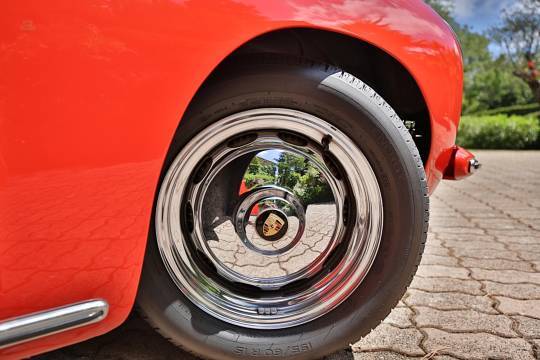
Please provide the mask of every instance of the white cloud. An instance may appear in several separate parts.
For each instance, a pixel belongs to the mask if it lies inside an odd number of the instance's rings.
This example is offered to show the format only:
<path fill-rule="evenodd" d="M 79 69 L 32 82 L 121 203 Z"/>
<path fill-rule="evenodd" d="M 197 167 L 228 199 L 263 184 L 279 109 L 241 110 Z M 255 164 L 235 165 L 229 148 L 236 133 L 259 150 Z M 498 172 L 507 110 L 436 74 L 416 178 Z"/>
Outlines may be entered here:
<path fill-rule="evenodd" d="M 472 0 L 454 0 L 454 12 L 456 16 L 462 19 L 467 19 L 471 17 L 475 14 L 475 5 L 476 1 Z"/>
<path fill-rule="evenodd" d="M 518 3 L 514 0 L 474 0 L 475 5 L 476 9 L 475 11 L 481 14 L 485 14 L 485 16 L 491 16 L 496 18 L 500 18 L 500 14 L 503 9 L 508 8 L 515 7 Z"/>
<path fill-rule="evenodd" d="M 496 25 L 500 19 L 501 11 L 506 8 L 510 8 L 516 5 L 516 0 L 447 0 L 453 7 L 453 12 L 457 19 L 460 23 L 469 25 L 478 31 L 485 31 L 491 26 Z"/>

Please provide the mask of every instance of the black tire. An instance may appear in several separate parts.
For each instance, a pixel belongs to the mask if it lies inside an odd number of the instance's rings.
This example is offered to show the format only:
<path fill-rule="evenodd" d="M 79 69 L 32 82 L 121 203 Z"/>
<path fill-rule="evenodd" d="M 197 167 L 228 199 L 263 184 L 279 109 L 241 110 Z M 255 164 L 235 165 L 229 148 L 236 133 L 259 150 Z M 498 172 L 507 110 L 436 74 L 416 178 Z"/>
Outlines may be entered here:
<path fill-rule="evenodd" d="M 317 64 L 299 59 L 266 56 L 238 64 L 226 65 L 218 78 L 209 79 L 193 101 L 183 119 L 163 168 L 164 173 L 180 149 L 199 131 L 210 124 L 233 113 L 260 107 L 284 107 L 303 111 L 324 119 L 343 131 L 360 147 L 372 166 L 380 186 L 384 207 L 384 221 L 381 245 L 371 269 L 356 291 L 338 307 L 320 318 L 299 326 L 278 330 L 257 330 L 238 327 L 212 317 L 190 302 L 171 280 L 160 256 L 152 222 L 137 302 L 142 313 L 161 334 L 175 344 L 203 358 L 220 359 L 259 358 L 263 356 L 292 359 L 310 359 L 319 358 L 343 348 L 367 334 L 382 321 L 401 298 L 415 273 L 423 251 L 428 224 L 428 197 L 425 175 L 420 156 L 410 135 L 392 108 L 373 90 L 357 78 L 332 66 Z M 344 81 L 334 87 L 321 86 L 321 80 L 337 72 Z"/>

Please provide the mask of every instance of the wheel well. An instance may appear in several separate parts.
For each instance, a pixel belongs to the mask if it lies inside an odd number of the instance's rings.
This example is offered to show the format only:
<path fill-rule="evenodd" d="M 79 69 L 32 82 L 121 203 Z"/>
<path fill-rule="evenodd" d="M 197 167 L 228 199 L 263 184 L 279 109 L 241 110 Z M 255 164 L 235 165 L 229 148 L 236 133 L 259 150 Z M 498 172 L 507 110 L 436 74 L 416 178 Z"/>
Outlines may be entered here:
<path fill-rule="evenodd" d="M 298 28 L 292 28 L 273 31 L 255 38 L 244 44 L 228 56 L 225 60 L 238 56 L 260 53 L 282 54 L 286 56 L 293 55 L 336 66 L 352 74 L 370 86 L 390 104 L 411 132 L 424 164 L 429 154 L 430 138 L 430 122 L 429 113 L 422 94 L 417 84 L 409 72 L 394 58 L 380 49 L 370 44 L 348 36 L 325 30 Z M 218 66 L 211 75 L 217 77 L 222 69 Z"/>

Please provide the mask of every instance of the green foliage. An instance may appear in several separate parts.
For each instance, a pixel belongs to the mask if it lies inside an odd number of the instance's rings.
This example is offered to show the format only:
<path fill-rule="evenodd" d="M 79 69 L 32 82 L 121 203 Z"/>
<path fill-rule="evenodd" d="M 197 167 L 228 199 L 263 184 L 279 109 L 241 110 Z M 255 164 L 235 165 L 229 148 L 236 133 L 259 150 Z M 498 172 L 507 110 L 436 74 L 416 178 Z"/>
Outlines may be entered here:
<path fill-rule="evenodd" d="M 329 202 L 333 200 L 333 196 L 330 188 L 320 173 L 315 167 L 308 166 L 304 174 L 300 176 L 297 183 L 293 189 L 293 192 L 302 199 L 303 203 L 306 205 L 314 203 L 318 203 Z"/>
<path fill-rule="evenodd" d="M 283 152 L 278 159 L 278 184 L 293 190 L 293 191 L 303 202 L 306 206 L 312 203 L 319 203 L 332 201 L 333 197 L 330 189 L 324 178 L 321 174 L 318 169 L 313 166 L 305 159 L 289 153 Z"/>
<path fill-rule="evenodd" d="M 264 185 L 273 183 L 275 178 L 276 167 L 274 163 L 268 160 L 266 160 L 256 155 L 251 161 L 248 166 L 247 170 L 244 176 L 246 182 L 246 186 L 249 188 L 256 186 Z"/>
<path fill-rule="evenodd" d="M 300 180 L 301 177 L 306 173 L 307 167 L 307 159 L 297 156 L 287 152 L 282 152 L 278 160 L 277 172 L 278 174 L 278 184 L 287 188 L 293 189 Z"/>
<path fill-rule="evenodd" d="M 538 69 L 536 65 L 540 60 L 540 0 L 517 0 L 514 5 L 502 10 L 502 20 L 499 25 L 490 29 L 489 31 L 491 39 L 500 45 L 513 65 L 513 75 L 520 79 L 528 86 L 533 97 L 536 102 L 540 103 L 540 80 L 538 77 Z"/>
<path fill-rule="evenodd" d="M 244 176 L 246 183 L 247 188 L 251 188 L 257 186 L 272 184 L 274 180 L 274 177 L 263 173 L 253 173 L 247 172 Z"/>
<path fill-rule="evenodd" d="M 514 5 L 506 8 L 502 10 L 502 21 L 496 26 L 491 28 L 489 31 L 490 38 L 501 46 L 515 65 L 523 64 L 527 58 L 540 60 L 540 0 L 516 0 Z"/>
<path fill-rule="evenodd" d="M 463 113 L 468 114 L 511 105 L 518 105 L 529 104 L 532 100 L 531 92 L 525 83 L 513 75 L 509 66 L 504 58 L 500 58 L 494 61 L 488 61 L 470 66 L 465 72 L 465 92 L 463 100 Z"/>
<path fill-rule="evenodd" d="M 261 157 L 255 156 L 252 160 L 248 166 L 248 173 L 255 174 L 262 174 L 266 176 L 273 177 L 275 173 L 275 166 L 271 161 L 265 160 Z"/>
<path fill-rule="evenodd" d="M 540 127 L 539 120 L 533 117 L 513 116 L 501 115 L 481 116 L 463 116 L 460 123 L 460 126 L 456 143 L 467 148 L 478 149 L 524 149 L 539 148 Z"/>
<path fill-rule="evenodd" d="M 507 56 L 500 56 L 495 60 L 489 49 L 491 39 L 483 34 L 476 33 L 467 26 L 460 25 L 452 16 L 452 3 L 444 0 L 428 0 L 427 3 L 445 19 L 454 30 L 462 48 L 464 68 L 464 83 L 463 114 L 470 114 L 504 106 L 528 104 L 535 100 L 527 85 L 513 74 L 514 66 Z"/>
<path fill-rule="evenodd" d="M 286 152 L 282 152 L 278 158 L 276 163 L 263 159 L 259 156 L 255 156 L 250 163 L 244 177 L 247 188 L 270 184 L 275 184 L 292 190 L 295 195 L 299 197 L 306 206 L 313 203 L 319 203 L 328 202 L 333 200 L 333 196 L 330 188 L 320 171 L 303 157 Z"/>
<path fill-rule="evenodd" d="M 479 112 L 473 115 L 496 115 L 500 114 L 509 115 L 527 115 L 530 117 L 534 117 L 540 110 L 540 104 L 536 103 L 532 103 L 534 104 L 518 105 L 506 106 Z"/>
<path fill-rule="evenodd" d="M 530 116 L 528 117 L 532 117 L 535 118 L 540 119 L 540 111 L 535 111 L 537 112 L 533 112 L 527 115 Z M 539 135 L 538 141 L 540 141 L 540 137 Z"/>

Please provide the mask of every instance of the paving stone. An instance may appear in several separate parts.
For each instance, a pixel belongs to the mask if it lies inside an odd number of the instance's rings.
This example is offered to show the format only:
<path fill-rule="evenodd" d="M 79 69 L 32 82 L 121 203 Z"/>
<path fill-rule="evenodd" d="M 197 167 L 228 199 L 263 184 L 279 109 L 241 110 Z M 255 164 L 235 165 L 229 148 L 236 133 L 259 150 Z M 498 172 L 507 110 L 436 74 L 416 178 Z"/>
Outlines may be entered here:
<path fill-rule="evenodd" d="M 520 251 L 516 251 L 516 252 L 519 256 L 520 259 L 531 261 L 536 261 L 540 258 L 540 254 L 536 253 L 537 252 Z"/>
<path fill-rule="evenodd" d="M 516 210 L 508 211 L 507 213 L 514 218 L 517 218 L 522 220 L 525 219 L 539 219 L 540 217 L 540 216 L 537 211 L 532 211 L 529 209 L 525 209 L 521 210 Z"/>
<path fill-rule="evenodd" d="M 455 248 L 474 249 L 479 249 L 502 250 L 506 250 L 504 244 L 493 240 L 483 241 L 474 240 L 470 241 L 449 240 L 445 240 L 443 244 L 447 247 Z"/>
<path fill-rule="evenodd" d="M 445 256 L 449 256 L 449 251 L 447 248 L 440 246 L 426 246 L 424 250 L 424 254 L 422 255 L 430 255 L 430 254 L 434 255 Z"/>
<path fill-rule="evenodd" d="M 444 310 L 460 310 L 473 309 L 489 313 L 497 313 L 495 309 L 492 307 L 493 303 L 487 296 L 478 296 L 460 293 L 434 293 L 426 292 L 410 289 L 409 294 L 405 302 L 411 306 L 427 306 Z"/>
<path fill-rule="evenodd" d="M 412 327 L 413 325 L 410 319 L 414 313 L 407 307 L 395 307 L 390 313 L 384 321 L 384 323 L 392 324 L 393 325 L 404 328 L 408 327 Z"/>
<path fill-rule="evenodd" d="M 406 329 L 402 329 L 383 323 L 376 328 L 363 339 L 356 343 L 352 347 L 354 352 L 362 351 L 385 350 L 389 350 L 413 356 L 421 356 L 425 354 L 423 350 L 419 346 L 420 342 L 422 338 L 422 334 L 416 329 L 412 328 Z"/>
<path fill-rule="evenodd" d="M 492 235 L 480 234 L 454 234 L 442 233 L 438 234 L 438 238 L 446 244 L 449 241 L 459 243 L 467 243 L 475 241 L 488 242 L 495 242 L 496 237 Z"/>
<path fill-rule="evenodd" d="M 540 240 L 539 243 L 533 244 L 526 244 L 512 243 L 508 243 L 508 247 L 510 250 L 519 251 L 523 251 L 536 253 L 538 259 L 539 256 L 540 258 Z"/>
<path fill-rule="evenodd" d="M 518 300 L 505 297 L 498 296 L 494 297 L 499 301 L 498 308 L 501 311 L 507 314 L 517 314 L 534 317 L 540 319 L 540 300 Z"/>
<path fill-rule="evenodd" d="M 512 318 L 517 321 L 518 325 L 517 330 L 522 334 L 527 337 L 534 338 L 540 338 L 540 319 L 536 319 L 529 317 L 518 315 L 512 316 Z"/>
<path fill-rule="evenodd" d="M 484 230 L 479 228 L 471 228 L 451 227 L 437 227 L 437 232 L 441 234 L 447 233 L 448 234 L 477 234 L 481 235 L 485 234 Z"/>
<path fill-rule="evenodd" d="M 502 295 L 507 297 L 523 299 L 540 299 L 540 285 L 528 284 L 507 284 L 488 281 L 481 281 L 485 286 L 485 290 L 488 294 L 493 295 Z"/>
<path fill-rule="evenodd" d="M 533 271 L 531 264 L 523 261 L 519 261 L 500 259 L 482 259 L 462 258 L 461 265 L 469 268 L 474 267 L 487 269 L 506 270 L 531 271 Z"/>
<path fill-rule="evenodd" d="M 467 269 L 460 267 L 455 267 L 436 265 L 421 265 L 418 269 L 416 275 L 423 277 L 447 277 L 461 279 L 468 279 L 469 272 Z"/>
<path fill-rule="evenodd" d="M 462 292 L 473 295 L 483 295 L 483 293 L 480 289 L 482 284 L 478 281 L 474 280 L 467 280 L 448 278 L 429 278 L 415 277 L 409 287 L 412 288 L 429 292 Z"/>
<path fill-rule="evenodd" d="M 443 245 L 442 241 L 435 237 L 429 237 L 431 238 L 427 238 L 425 247 L 436 246 L 443 246 Z"/>
<path fill-rule="evenodd" d="M 433 351 L 438 350 L 439 353 L 446 354 L 466 359 L 490 359 L 494 358 L 501 359 L 508 359 L 510 354 L 512 359 L 534 359 L 531 345 L 522 339 L 516 338 L 509 339 L 486 333 L 451 333 L 435 329 L 428 328 L 423 330 L 427 333 L 427 339 L 423 342 L 428 351 Z"/>
<path fill-rule="evenodd" d="M 485 229 L 501 229 L 503 230 L 522 229 L 526 226 L 515 220 L 509 218 L 503 219 L 499 219 L 501 218 L 495 219 L 485 218 L 485 219 L 473 221 L 477 224 L 477 226 L 481 227 Z"/>
<path fill-rule="evenodd" d="M 506 219 L 509 217 L 497 212 L 490 211 L 489 209 L 486 211 L 472 211 L 468 210 L 461 211 L 465 214 L 472 220 L 470 221 L 475 221 L 479 219 L 490 219 L 494 218 L 499 219 Z"/>
<path fill-rule="evenodd" d="M 504 242 L 507 243 L 530 244 L 539 244 L 540 242 L 540 238 L 531 236 L 509 236 L 504 238 Z"/>
<path fill-rule="evenodd" d="M 533 343 L 534 350 L 537 357 L 537 360 L 540 356 L 540 339 L 534 339 L 530 341 Z"/>
<path fill-rule="evenodd" d="M 501 239 L 505 237 L 512 236 L 527 236 L 531 234 L 531 230 L 532 231 L 536 233 L 534 235 L 538 236 L 538 234 L 536 234 L 538 231 L 530 229 L 513 229 L 509 230 L 491 229 L 486 229 L 485 231 L 487 234 L 496 236 L 500 238 Z M 536 251 L 540 251 L 540 250 L 536 250 Z"/>
<path fill-rule="evenodd" d="M 460 227 L 473 228 L 478 226 L 464 217 L 456 216 L 450 217 L 446 216 L 447 217 L 442 217 L 430 218 L 430 226 L 435 227 Z"/>
<path fill-rule="evenodd" d="M 454 255 L 460 257 L 466 257 L 482 259 L 499 259 L 516 260 L 520 260 L 518 252 L 506 250 L 482 249 L 455 248 L 453 249 Z"/>
<path fill-rule="evenodd" d="M 393 352 L 385 351 L 378 351 L 374 352 L 353 352 L 354 360 L 401 360 L 410 359 L 410 357 Z M 339 360 L 348 359 L 346 358 L 339 358 Z"/>
<path fill-rule="evenodd" d="M 405 304 L 400 300 L 396 306 L 397 307 L 407 307 L 407 305 Z"/>
<path fill-rule="evenodd" d="M 415 307 L 417 314 L 415 318 L 418 326 L 423 327 L 433 327 L 452 332 L 486 332 L 509 337 L 514 337 L 518 335 L 512 329 L 512 320 L 504 316 L 487 314 L 472 310 L 443 311 L 425 307 Z"/>
<path fill-rule="evenodd" d="M 471 268 L 473 278 L 479 280 L 488 280 L 500 282 L 505 283 L 527 283 L 540 284 L 540 273 L 529 272 L 510 270 L 489 270 L 485 269 Z"/>
<path fill-rule="evenodd" d="M 446 255 L 424 254 L 421 261 L 420 265 L 436 265 L 451 266 L 455 267 L 459 266 L 457 259 L 453 257 Z"/>

